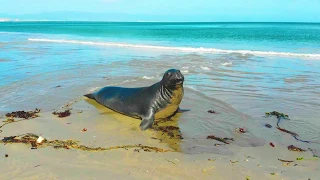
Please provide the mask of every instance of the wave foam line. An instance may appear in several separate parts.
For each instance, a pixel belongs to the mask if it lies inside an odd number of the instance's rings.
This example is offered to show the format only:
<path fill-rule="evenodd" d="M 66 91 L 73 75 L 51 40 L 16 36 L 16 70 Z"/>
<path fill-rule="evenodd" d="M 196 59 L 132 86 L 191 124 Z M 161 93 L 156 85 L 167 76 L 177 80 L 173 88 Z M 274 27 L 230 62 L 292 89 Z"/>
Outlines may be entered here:
<path fill-rule="evenodd" d="M 42 42 L 63 43 L 81 44 L 88 45 L 109 46 L 121 47 L 136 48 L 158 49 L 159 50 L 175 50 L 179 51 L 196 52 L 217 53 L 217 54 L 221 53 L 222 54 L 226 53 L 228 54 L 233 53 L 244 54 L 248 54 L 260 56 L 290 56 L 301 57 L 316 58 L 320 58 L 320 54 L 316 54 L 296 53 L 285 52 L 263 51 L 241 50 L 227 50 L 211 48 L 207 48 L 199 47 L 201 48 L 185 47 L 176 47 L 160 46 L 148 45 L 130 44 L 120 43 L 108 42 L 104 42 L 82 41 L 77 40 L 51 39 L 40 39 L 30 38 L 27 40 L 31 41 Z"/>

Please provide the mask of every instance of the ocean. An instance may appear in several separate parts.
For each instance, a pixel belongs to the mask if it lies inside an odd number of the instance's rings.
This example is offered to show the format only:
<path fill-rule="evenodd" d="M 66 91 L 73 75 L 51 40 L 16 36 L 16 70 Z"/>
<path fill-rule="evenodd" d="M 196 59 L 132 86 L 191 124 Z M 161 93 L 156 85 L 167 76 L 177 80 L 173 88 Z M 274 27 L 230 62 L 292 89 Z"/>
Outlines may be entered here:
<path fill-rule="evenodd" d="M 201 107 L 200 99 L 207 103 L 211 101 L 225 103 L 240 112 L 251 117 L 253 122 L 258 124 L 256 128 L 263 128 L 263 123 L 270 120 L 263 117 L 265 112 L 274 111 L 284 112 L 290 116 L 292 120 L 283 122 L 283 126 L 299 134 L 301 138 L 320 142 L 320 24 L 312 23 L 187 23 L 119 22 L 0 22 L 0 114 L 17 110 L 28 110 L 36 108 L 40 108 L 46 111 L 51 111 L 89 92 L 106 85 L 133 86 L 143 85 L 147 86 L 159 80 L 167 69 L 174 68 L 180 69 L 185 78 L 186 99 L 191 98 L 188 91 L 199 95 L 192 95 L 193 100 Z M 188 124 L 181 122 L 183 127 L 190 131 L 190 135 L 213 131 L 217 122 L 207 122 L 195 115 L 196 120 Z M 197 131 L 191 128 L 198 127 Z"/>

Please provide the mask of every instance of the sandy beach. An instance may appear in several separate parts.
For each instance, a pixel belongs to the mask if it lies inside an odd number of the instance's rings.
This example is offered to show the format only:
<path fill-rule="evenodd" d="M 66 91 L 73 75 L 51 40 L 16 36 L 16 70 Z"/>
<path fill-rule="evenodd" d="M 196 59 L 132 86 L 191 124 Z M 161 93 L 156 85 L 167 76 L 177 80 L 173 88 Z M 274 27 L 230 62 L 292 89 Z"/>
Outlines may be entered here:
<path fill-rule="evenodd" d="M 227 135 L 235 139 L 232 143 L 219 146 L 213 146 L 214 143 L 221 143 L 214 140 L 207 139 L 203 136 L 199 136 L 195 141 L 187 138 L 183 139 L 171 138 L 154 130 L 140 131 L 139 126 L 140 120 L 127 117 L 114 112 L 84 97 L 79 98 L 64 105 L 60 110 L 71 109 L 71 116 L 60 118 L 49 112 L 40 112 L 39 117 L 8 124 L 2 127 L 1 137 L 14 136 L 32 132 L 49 140 L 78 140 L 79 144 L 91 147 L 109 147 L 140 144 L 144 146 L 155 147 L 171 151 L 165 152 L 145 151 L 139 147 L 114 149 L 103 151 L 84 151 L 80 149 L 56 149 L 52 147 L 41 147 L 32 150 L 30 144 L 1 144 L 1 179 L 103 179 L 107 178 L 134 179 L 309 179 L 316 179 L 319 175 L 319 160 L 312 156 L 312 152 L 296 152 L 288 151 L 286 147 L 295 141 L 290 136 L 280 132 L 282 140 L 278 139 L 279 135 L 274 135 L 272 141 L 276 147 L 269 146 L 269 138 L 261 139 L 265 135 L 263 128 L 258 128 L 249 116 L 242 114 L 226 104 L 214 99 L 199 99 L 195 104 L 200 103 L 204 105 L 200 108 L 191 108 L 195 92 L 186 88 L 185 97 L 181 105 L 182 108 L 191 109 L 191 111 L 176 115 L 172 121 L 164 124 L 177 125 L 179 121 L 183 137 L 184 135 L 183 121 L 192 121 L 195 116 L 201 114 L 209 120 L 215 121 L 216 117 L 223 118 L 224 113 L 242 118 L 241 122 L 244 123 L 249 132 L 242 134 L 232 131 L 233 127 L 230 127 L 230 131 Z M 214 107 L 219 114 L 210 114 L 205 111 L 210 107 Z M 279 159 L 295 161 L 290 163 L 280 162 Z M 302 156 L 304 160 L 295 160 Z M 275 128 L 273 134 L 277 133 Z M 88 131 L 83 131 L 84 127 Z"/>

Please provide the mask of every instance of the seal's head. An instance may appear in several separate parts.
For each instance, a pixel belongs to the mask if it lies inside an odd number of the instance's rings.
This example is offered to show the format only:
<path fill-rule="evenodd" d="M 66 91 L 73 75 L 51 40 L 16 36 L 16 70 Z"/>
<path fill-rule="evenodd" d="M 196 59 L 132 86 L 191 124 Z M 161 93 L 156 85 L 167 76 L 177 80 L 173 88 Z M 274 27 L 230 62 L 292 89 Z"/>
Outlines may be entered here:
<path fill-rule="evenodd" d="M 162 82 L 164 86 L 169 87 L 176 87 L 182 85 L 184 81 L 184 77 L 180 71 L 181 70 L 174 69 L 170 69 L 166 71 L 162 79 Z"/>

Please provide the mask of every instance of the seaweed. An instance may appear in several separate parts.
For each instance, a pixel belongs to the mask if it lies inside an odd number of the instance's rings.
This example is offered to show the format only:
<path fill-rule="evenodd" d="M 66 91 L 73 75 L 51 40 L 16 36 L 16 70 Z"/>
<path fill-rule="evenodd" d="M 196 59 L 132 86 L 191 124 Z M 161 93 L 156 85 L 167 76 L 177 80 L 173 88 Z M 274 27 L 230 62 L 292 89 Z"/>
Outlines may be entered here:
<path fill-rule="evenodd" d="M 275 145 L 271 142 L 268 144 L 273 147 L 275 147 Z"/>
<path fill-rule="evenodd" d="M 106 148 L 100 147 L 90 147 L 83 145 L 78 145 L 79 141 L 71 140 L 55 140 L 49 141 L 45 139 L 40 143 L 36 142 L 39 137 L 38 135 L 30 133 L 28 133 L 23 135 L 6 137 L 0 141 L 0 143 L 6 143 L 4 144 L 10 143 L 10 144 L 14 143 L 27 144 L 31 145 L 31 148 L 34 149 L 51 146 L 50 147 L 57 149 L 77 149 L 85 151 L 105 151 L 118 149 L 139 148 L 144 151 L 147 152 L 175 152 L 172 150 L 168 150 L 156 147 L 146 146 L 139 144 L 131 145 L 115 146 Z"/>
<path fill-rule="evenodd" d="M 217 113 L 213 110 L 208 110 L 207 112 L 210 113 L 215 114 Z"/>
<path fill-rule="evenodd" d="M 230 160 L 230 162 L 234 164 L 234 163 L 238 163 L 240 161 L 234 161 Z"/>
<path fill-rule="evenodd" d="M 265 113 L 267 117 L 268 116 L 275 116 L 279 119 L 280 118 L 284 119 L 288 119 L 289 121 L 289 116 L 286 114 L 275 111 L 271 111 L 273 112 L 267 112 Z"/>
<path fill-rule="evenodd" d="M 268 124 L 263 125 L 268 128 L 272 128 L 272 125 Z"/>
<path fill-rule="evenodd" d="M 6 159 L 8 156 L 8 154 L 5 154 Z"/>
<path fill-rule="evenodd" d="M 308 148 L 309 151 L 310 149 L 311 153 L 312 151 L 313 157 L 318 157 L 319 158 L 318 154 L 317 156 L 316 154 L 316 150 L 314 149 Z"/>
<path fill-rule="evenodd" d="M 158 124 L 155 125 L 157 126 L 153 126 L 152 129 L 154 130 L 163 132 L 164 135 L 164 133 L 166 134 L 171 138 L 179 139 L 183 139 L 181 132 L 179 127 L 173 126 L 158 126 Z"/>
<path fill-rule="evenodd" d="M 172 161 L 166 159 L 166 161 L 167 161 L 175 165 L 178 165 Z"/>
<path fill-rule="evenodd" d="M 298 139 L 299 135 L 297 133 L 290 131 L 280 127 L 279 124 L 282 119 L 285 119 L 290 120 L 288 115 L 283 113 L 280 113 L 276 111 L 271 111 L 273 112 L 267 112 L 265 113 L 267 117 L 272 116 L 276 116 L 278 120 L 277 123 L 277 129 L 281 131 L 292 135 L 296 140 L 307 143 L 311 143 L 313 141 L 301 140 L 299 137 Z"/>
<path fill-rule="evenodd" d="M 37 108 L 33 111 L 27 111 L 29 112 L 21 111 L 17 111 L 9 113 L 6 114 L 7 120 L 3 121 L 5 123 L 0 126 L 0 133 L 2 133 L 2 132 L 1 128 L 6 125 L 12 123 L 14 123 L 25 120 L 29 120 L 29 118 L 34 118 L 39 117 L 38 113 L 42 110 Z M 23 118 L 20 120 L 16 120 L 13 118 Z"/>
<path fill-rule="evenodd" d="M 297 133 L 287 130 L 283 128 L 277 127 L 277 129 L 283 132 L 285 132 L 292 135 L 293 136 L 299 136 Z"/>
<path fill-rule="evenodd" d="M 279 161 L 288 163 L 295 162 L 290 160 L 286 160 L 280 159 L 278 158 Z"/>
<path fill-rule="evenodd" d="M 22 111 L 17 111 L 9 113 L 8 112 L 5 116 L 9 118 L 21 118 L 26 119 L 38 117 L 38 113 L 42 110 L 37 108 L 33 111 L 26 111 L 28 112 Z"/>
<path fill-rule="evenodd" d="M 62 112 L 59 112 L 55 111 L 51 114 L 55 115 L 58 115 L 59 119 L 60 118 L 66 117 L 71 115 L 71 111 L 69 109 Z"/>
<path fill-rule="evenodd" d="M 222 142 L 226 144 L 229 144 L 228 140 L 229 141 L 234 141 L 234 139 L 232 138 L 223 138 L 217 137 L 213 135 L 209 135 L 209 137 L 208 135 L 206 139 L 212 139 L 216 140 L 220 142 Z"/>
<path fill-rule="evenodd" d="M 300 148 L 293 145 L 290 145 L 287 147 L 289 151 L 294 151 L 301 152 L 305 152 L 306 150 Z"/>

